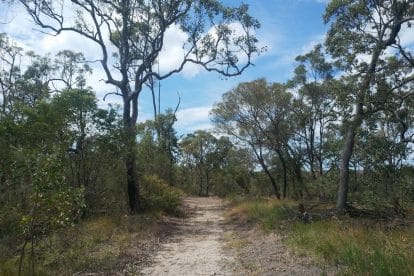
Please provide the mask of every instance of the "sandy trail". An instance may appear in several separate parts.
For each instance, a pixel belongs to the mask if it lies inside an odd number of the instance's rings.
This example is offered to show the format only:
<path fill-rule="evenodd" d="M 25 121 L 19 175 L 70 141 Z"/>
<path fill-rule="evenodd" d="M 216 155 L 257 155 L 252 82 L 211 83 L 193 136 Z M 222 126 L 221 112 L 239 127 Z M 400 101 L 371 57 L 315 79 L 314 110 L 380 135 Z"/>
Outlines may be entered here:
<path fill-rule="evenodd" d="M 233 275 L 234 273 L 230 267 L 235 261 L 232 257 L 225 254 L 222 249 L 224 230 L 223 203 L 221 199 L 213 197 L 207 198 L 189 197 L 184 200 L 184 204 L 190 215 L 186 218 L 170 218 L 168 223 L 174 225 L 175 229 L 173 237 L 166 243 L 162 247 L 155 257 L 154 264 L 150 267 L 145 268 L 140 272 L 144 275 Z"/>

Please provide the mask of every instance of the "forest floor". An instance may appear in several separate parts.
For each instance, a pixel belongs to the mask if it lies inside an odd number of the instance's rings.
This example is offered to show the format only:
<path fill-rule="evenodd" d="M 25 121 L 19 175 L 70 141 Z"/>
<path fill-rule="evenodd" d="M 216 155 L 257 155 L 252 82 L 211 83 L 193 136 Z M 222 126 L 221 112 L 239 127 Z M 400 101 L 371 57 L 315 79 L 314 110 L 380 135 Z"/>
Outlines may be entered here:
<path fill-rule="evenodd" d="M 184 201 L 185 216 L 181 218 L 165 217 L 164 222 L 170 234 L 161 244 L 157 251 L 153 255 L 151 261 L 146 262 L 147 266 L 139 269 L 142 275 L 319 275 L 323 272 L 320 268 L 313 266 L 308 258 L 292 255 L 283 243 L 283 238 L 274 233 L 267 234 L 252 224 L 240 220 L 228 219 L 227 210 L 223 200 L 215 197 L 187 197 Z"/>

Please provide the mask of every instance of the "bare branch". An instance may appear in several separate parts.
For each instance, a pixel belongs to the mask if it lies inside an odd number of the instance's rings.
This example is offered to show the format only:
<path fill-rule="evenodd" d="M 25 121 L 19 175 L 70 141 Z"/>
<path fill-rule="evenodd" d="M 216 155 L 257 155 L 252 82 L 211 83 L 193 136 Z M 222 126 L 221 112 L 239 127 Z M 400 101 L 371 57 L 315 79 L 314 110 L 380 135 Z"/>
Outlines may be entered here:
<path fill-rule="evenodd" d="M 107 96 L 112 95 L 122 96 L 122 94 L 118 92 L 108 92 L 110 93 L 106 93 L 103 98 L 103 101 L 105 101 L 107 97 Z"/>

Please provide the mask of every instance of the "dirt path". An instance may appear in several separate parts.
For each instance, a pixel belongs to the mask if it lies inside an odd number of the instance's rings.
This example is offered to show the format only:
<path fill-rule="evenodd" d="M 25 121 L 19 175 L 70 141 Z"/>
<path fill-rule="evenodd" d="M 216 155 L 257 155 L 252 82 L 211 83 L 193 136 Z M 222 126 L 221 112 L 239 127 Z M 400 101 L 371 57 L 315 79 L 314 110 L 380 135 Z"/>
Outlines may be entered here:
<path fill-rule="evenodd" d="M 233 275 L 231 267 L 235 261 L 232 257 L 225 254 L 222 248 L 224 232 L 223 204 L 222 200 L 213 197 L 207 198 L 189 197 L 185 199 L 184 204 L 187 209 L 188 214 L 188 218 L 170 218 L 168 223 L 175 227 L 174 234 L 170 240 L 162 246 L 161 250 L 155 255 L 154 264 L 150 267 L 145 268 L 140 272 L 144 275 Z"/>
<path fill-rule="evenodd" d="M 150 266 L 144 268 L 140 271 L 140 275 L 175 275 L 179 276 L 194 275 L 313 275 L 325 274 L 330 275 L 336 275 L 335 270 L 321 269 L 312 265 L 310 259 L 305 257 L 299 257 L 291 253 L 284 244 L 283 237 L 276 233 L 266 234 L 251 223 L 244 222 L 239 219 L 230 221 L 224 219 L 225 207 L 221 199 L 212 197 L 208 198 L 189 197 L 184 200 L 184 206 L 188 214 L 185 218 L 166 218 L 165 224 L 171 233 L 167 241 L 162 244 L 160 249 L 152 260 Z"/>

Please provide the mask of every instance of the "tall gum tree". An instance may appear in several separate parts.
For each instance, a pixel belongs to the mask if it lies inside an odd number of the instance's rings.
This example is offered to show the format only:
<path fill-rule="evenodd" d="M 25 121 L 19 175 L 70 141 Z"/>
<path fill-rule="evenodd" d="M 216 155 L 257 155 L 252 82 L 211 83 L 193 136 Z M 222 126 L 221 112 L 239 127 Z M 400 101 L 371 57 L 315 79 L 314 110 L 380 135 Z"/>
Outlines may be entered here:
<path fill-rule="evenodd" d="M 400 36 L 402 30 L 409 31 L 414 20 L 414 0 L 333 0 L 328 5 L 324 16 L 325 22 L 332 22 L 326 40 L 326 45 L 329 52 L 333 57 L 339 59 L 346 75 L 351 76 L 355 84 L 355 91 L 349 91 L 352 95 L 354 110 L 351 118 L 345 120 L 343 124 L 345 128 L 343 147 L 341 155 L 340 176 L 336 208 L 339 213 L 345 213 L 347 206 L 349 174 L 349 166 L 354 148 L 356 133 L 369 114 L 366 109 L 371 109 L 368 97 L 376 94 L 378 78 L 383 69 L 381 65 L 385 63 L 387 58 L 391 55 L 405 61 L 404 63 L 411 67 L 410 73 L 405 74 L 403 82 L 413 82 L 412 68 L 414 61 L 408 45 L 403 45 Z M 394 90 L 390 89 L 390 94 Z"/>
<path fill-rule="evenodd" d="M 94 42 L 100 50 L 102 57 L 100 61 L 106 75 L 106 82 L 118 88 L 116 94 L 123 98 L 123 121 L 126 139 L 125 144 L 128 152 L 125 159 L 129 205 L 131 212 L 139 211 L 139 200 L 138 177 L 136 171 L 136 125 L 138 114 L 138 98 L 146 82 L 153 78 L 161 80 L 181 71 L 187 63 L 197 64 L 207 70 L 229 77 L 241 74 L 251 63 L 252 57 L 261 51 L 257 46 L 258 42 L 254 33 L 260 26 L 259 22 L 248 14 L 248 5 L 243 5 L 233 8 L 224 6 L 220 1 L 214 0 L 62 0 L 54 1 L 32 0 L 18 0 L 24 6 L 36 25 L 49 34 L 58 35 L 63 32 L 74 32 Z M 175 69 L 162 73 L 152 70 L 161 51 L 169 47 L 166 43 L 166 33 L 169 28 L 177 28 L 187 36 L 187 40 L 183 42 L 182 56 L 177 56 L 178 64 Z"/>
<path fill-rule="evenodd" d="M 313 179 L 317 179 L 316 172 L 318 170 L 318 176 L 323 176 L 324 164 L 323 150 L 326 139 L 325 135 L 329 124 L 337 119 L 334 110 L 334 103 L 329 83 L 334 72 L 333 67 L 326 59 L 323 46 L 319 44 L 312 50 L 304 55 L 297 56 L 296 61 L 300 63 L 295 69 L 293 78 L 288 81 L 288 85 L 297 90 L 297 97 L 293 101 L 293 122 L 296 122 L 295 131 L 299 141 L 304 144 L 304 149 L 306 157 L 304 158 L 308 164 Z"/>
<path fill-rule="evenodd" d="M 273 176 L 269 157 L 273 155 L 278 156 L 282 164 L 284 177 L 283 190 L 283 197 L 286 197 L 287 181 L 287 170 L 286 161 L 284 157 L 290 136 L 292 132 L 288 123 L 288 115 L 291 110 L 291 95 L 286 90 L 286 86 L 278 83 L 268 84 L 265 79 L 259 79 L 251 82 L 241 83 L 235 88 L 226 93 L 222 97 L 222 101 L 215 104 L 212 110 L 213 121 L 218 130 L 234 138 L 242 144 L 246 145 L 252 150 L 264 172 L 267 176 L 274 190 L 274 193 L 277 198 L 281 198 L 280 188 L 275 177 Z"/>
<path fill-rule="evenodd" d="M 4 33 L 0 33 L 0 61 L 2 66 L 0 68 L 0 93 L 1 105 L 0 118 L 1 118 L 10 112 L 13 108 L 13 97 L 15 96 L 13 92 L 16 80 L 20 74 L 19 62 L 22 55 L 23 49 L 17 46 L 15 42 L 11 41 L 8 36 Z"/>

